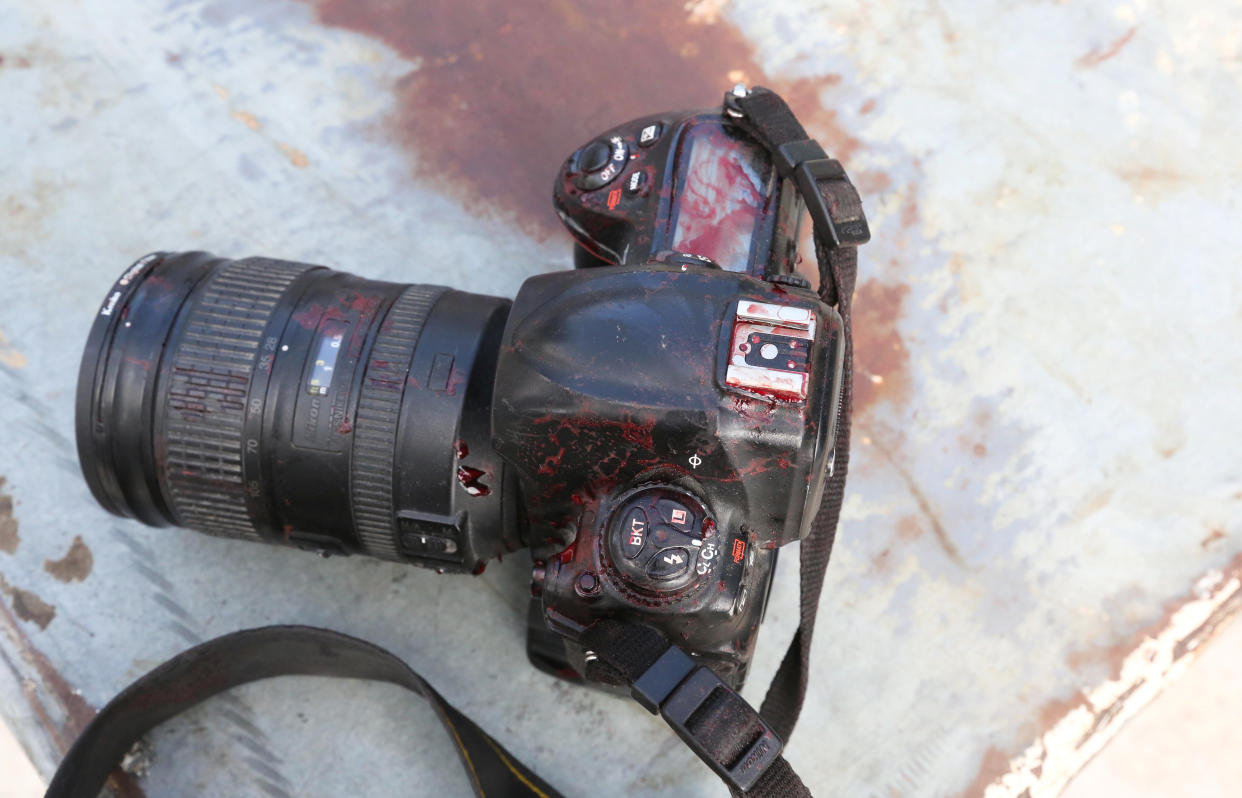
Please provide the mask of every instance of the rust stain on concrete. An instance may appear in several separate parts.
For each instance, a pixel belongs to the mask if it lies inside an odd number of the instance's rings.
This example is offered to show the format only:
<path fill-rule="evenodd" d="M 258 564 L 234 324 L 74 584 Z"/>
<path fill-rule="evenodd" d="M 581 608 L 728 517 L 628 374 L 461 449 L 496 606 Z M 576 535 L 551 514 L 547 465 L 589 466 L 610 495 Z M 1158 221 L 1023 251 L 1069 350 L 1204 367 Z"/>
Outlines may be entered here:
<path fill-rule="evenodd" d="M 8 639 L 18 656 L 28 669 L 30 687 L 22 690 L 34 716 L 54 745 L 63 755 L 96 715 L 96 710 L 75 690 L 42 652 L 32 642 L 8 608 L 0 601 L 0 633 Z M 147 798 L 132 776 L 118 770 L 113 773 L 108 784 L 116 798 Z"/>
<path fill-rule="evenodd" d="M 1047 703 L 1029 724 L 1036 729 L 1031 745 L 1009 757 L 998 773 L 996 758 L 985 759 L 979 775 L 962 798 L 1025 798 L 1057 795 L 1081 767 L 1095 755 L 1126 721 L 1150 702 L 1169 682 L 1181 675 L 1220 626 L 1242 609 L 1242 552 L 1222 569 L 1208 572 L 1194 584 L 1188 594 L 1166 604 L 1158 620 L 1115 644 L 1095 647 L 1070 655 L 1067 663 L 1076 670 L 1088 664 L 1105 664 L 1111 676 L 1102 682 L 1079 691 L 1071 697 Z"/>
<path fill-rule="evenodd" d="M 18 523 L 13 514 L 14 509 L 12 496 L 0 491 L 0 551 L 10 554 L 16 553 L 20 543 Z M 6 484 L 6 478 L 0 476 L 0 489 Z"/>
<path fill-rule="evenodd" d="M 906 542 L 915 540 L 919 538 L 924 534 L 925 528 L 920 522 L 918 517 L 913 515 L 906 515 L 899 520 L 897 526 L 897 538 Z"/>
<path fill-rule="evenodd" d="M 1201 540 L 1199 546 L 1205 550 L 1212 546 L 1212 544 L 1226 537 L 1225 532 L 1219 528 L 1213 528 L 1206 537 Z"/>
<path fill-rule="evenodd" d="M 1080 707 L 1089 705 L 1086 697 L 1080 692 L 1076 692 L 1073 696 L 1063 699 L 1054 699 L 1044 704 L 1039 710 L 1038 719 L 1041 728 L 1050 728 L 1071 712 Z"/>
<path fill-rule="evenodd" d="M 0 55 L 0 68 L 6 67 L 10 67 L 18 69 L 28 69 L 32 67 L 32 63 L 27 57 L 21 56 L 12 57 Z"/>
<path fill-rule="evenodd" d="M 262 125 L 254 115 L 248 112 L 239 110 L 234 110 L 231 115 L 234 119 L 240 122 L 253 131 L 261 131 Z"/>
<path fill-rule="evenodd" d="M 27 357 L 13 346 L 2 330 L 0 330 L 0 364 L 16 369 L 20 369 L 25 368 L 28 363 Z"/>
<path fill-rule="evenodd" d="M 277 147 L 285 156 L 294 167 L 301 169 L 307 167 L 309 162 L 305 153 L 298 149 L 282 142 L 277 142 Z"/>
<path fill-rule="evenodd" d="M 989 785 L 997 778 L 1009 770 L 1009 760 L 1003 751 L 995 747 L 989 747 L 985 752 L 976 778 L 966 790 L 961 793 L 961 798 L 982 798 Z"/>
<path fill-rule="evenodd" d="M 33 592 L 17 588 L 12 588 L 10 595 L 15 613 L 23 620 L 30 621 L 36 624 L 42 629 L 46 629 L 55 617 L 56 611 L 54 606 L 46 602 Z"/>
<path fill-rule="evenodd" d="M 916 227 L 920 221 L 920 210 L 917 198 L 917 192 L 916 187 L 910 186 L 907 191 L 906 196 L 901 208 L 900 217 L 900 224 L 903 229 L 910 229 Z"/>
<path fill-rule="evenodd" d="M 853 309 L 853 328 L 855 337 L 853 399 L 854 414 L 863 414 L 882 402 L 894 402 L 908 399 L 911 387 L 910 372 L 910 356 L 897 327 L 904 301 L 910 290 L 908 285 L 885 283 L 873 278 L 859 285 L 855 294 Z"/>
<path fill-rule="evenodd" d="M 1137 28 L 1132 26 L 1123 34 L 1105 45 L 1093 48 L 1076 60 L 1075 64 L 1080 68 L 1092 68 L 1118 55 L 1132 39 L 1136 32 Z"/>
<path fill-rule="evenodd" d="M 44 569 L 55 578 L 63 582 L 84 581 L 91 572 L 93 565 L 93 555 L 80 536 L 75 536 L 68 552 L 61 558 L 57 560 L 45 560 Z"/>
<path fill-rule="evenodd" d="M 1192 181 L 1191 176 L 1175 170 L 1158 168 L 1151 166 L 1141 166 L 1116 169 L 1115 174 L 1127 183 L 1136 194 L 1158 198 L 1165 192 L 1173 191 L 1179 188 L 1190 185 Z"/>
<path fill-rule="evenodd" d="M 937 543 L 947 558 L 956 565 L 963 568 L 967 567 L 964 559 L 949 535 L 933 505 L 916 481 L 913 475 L 889 445 L 882 441 L 878 435 L 870 434 L 864 437 L 878 451 L 901 478 L 931 530 Z M 909 531 L 910 516 L 899 521 L 899 535 L 905 539 L 913 539 L 901 534 L 904 528 Z M 863 425 L 859 431 L 865 431 L 867 426 Z"/>
<path fill-rule="evenodd" d="M 51 736 L 55 746 L 63 752 L 67 751 L 73 741 L 94 717 L 97 712 L 70 687 L 68 683 L 46 657 L 33 644 L 22 628 L 17 618 L 0 602 L 0 629 L 12 643 L 20 658 L 30 670 L 30 675 L 37 678 L 39 684 L 45 688 L 50 698 L 58 704 L 57 712 L 61 717 L 61 721 L 54 721 L 43 704 L 36 696 L 28 695 L 32 709 L 39 718 L 43 727 Z"/>
<path fill-rule="evenodd" d="M 860 172 L 852 178 L 861 196 L 865 198 L 874 197 L 888 190 L 891 185 L 891 179 L 888 173 L 878 170 L 871 169 Z"/>
<path fill-rule="evenodd" d="M 719 103 L 724 91 L 737 80 L 780 90 L 806 125 L 835 157 L 848 158 L 861 144 L 841 127 L 835 111 L 821 108 L 819 92 L 840 82 L 840 76 L 783 81 L 764 74 L 754 59 L 754 49 L 736 28 L 696 6 L 650 0 L 632 2 L 537 0 L 520 4 L 491 0 L 462 3 L 455 0 L 309 0 L 323 23 L 380 39 L 419 66 L 397 85 L 399 111 L 390 126 L 392 134 L 411 150 L 413 169 L 420 177 L 437 179 L 471 209 L 501 212 L 516 219 L 531 234 L 542 237 L 561 234 L 550 200 L 553 179 L 564 159 L 593 136 L 633 117 L 665 110 L 705 108 Z"/>
<path fill-rule="evenodd" d="M 54 606 L 46 602 L 35 593 L 10 585 L 4 577 L 0 575 L 0 594 L 8 597 L 15 613 L 21 620 L 35 623 L 42 629 L 46 629 L 56 615 L 56 610 Z"/>

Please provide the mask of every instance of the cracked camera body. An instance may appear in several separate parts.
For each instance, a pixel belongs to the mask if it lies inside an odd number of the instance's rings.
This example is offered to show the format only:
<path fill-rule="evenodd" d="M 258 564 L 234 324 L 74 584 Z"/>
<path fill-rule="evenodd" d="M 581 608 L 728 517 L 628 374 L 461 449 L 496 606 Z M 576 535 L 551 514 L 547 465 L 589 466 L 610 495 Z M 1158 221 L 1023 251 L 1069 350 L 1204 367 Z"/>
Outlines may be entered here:
<path fill-rule="evenodd" d="M 780 546 L 808 535 L 830 468 L 841 387 L 842 321 L 793 270 L 802 202 L 792 181 L 780 179 L 765 151 L 717 110 L 651 116 L 622 125 L 577 150 L 564 164 L 554 184 L 555 207 L 575 239 L 577 269 L 531 277 L 513 301 L 437 287 L 372 281 L 313 265 L 257 258 L 234 261 L 199 253 L 155 253 L 138 261 L 115 283 L 97 312 L 83 359 L 77 397 L 77 438 L 84 476 L 106 510 L 147 522 L 331 554 L 357 553 L 458 573 L 480 573 L 490 559 L 528 546 L 534 559 L 527 652 L 535 666 L 580 681 L 587 656 L 576 639 L 596 619 L 621 618 L 654 625 L 736 688 L 745 678 Z"/>

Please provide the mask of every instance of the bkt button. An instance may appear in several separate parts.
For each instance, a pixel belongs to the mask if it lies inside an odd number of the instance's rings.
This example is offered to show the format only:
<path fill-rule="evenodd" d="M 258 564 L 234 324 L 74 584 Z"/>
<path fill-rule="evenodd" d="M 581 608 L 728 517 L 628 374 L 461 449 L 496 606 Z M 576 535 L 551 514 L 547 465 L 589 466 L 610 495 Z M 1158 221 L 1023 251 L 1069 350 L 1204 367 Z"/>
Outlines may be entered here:
<path fill-rule="evenodd" d="M 640 554 L 646 541 L 648 520 L 645 512 L 640 508 L 633 508 L 624 516 L 618 533 L 621 537 L 621 549 L 624 556 L 628 559 L 634 559 Z"/>
<path fill-rule="evenodd" d="M 646 569 L 647 575 L 653 579 L 666 580 L 673 579 L 685 573 L 691 566 L 691 555 L 688 549 L 681 547 L 671 547 L 659 551 L 649 562 Z"/>

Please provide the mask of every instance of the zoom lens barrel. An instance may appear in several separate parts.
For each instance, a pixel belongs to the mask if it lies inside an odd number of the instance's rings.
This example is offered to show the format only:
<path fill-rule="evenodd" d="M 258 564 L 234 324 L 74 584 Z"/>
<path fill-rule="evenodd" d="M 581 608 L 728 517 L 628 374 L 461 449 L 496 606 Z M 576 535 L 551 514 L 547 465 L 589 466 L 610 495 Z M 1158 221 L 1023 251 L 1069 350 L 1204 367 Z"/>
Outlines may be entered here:
<path fill-rule="evenodd" d="M 215 535 L 307 548 L 324 553 L 358 553 L 450 571 L 479 572 L 487 560 L 520 547 L 513 477 L 490 446 L 489 418 L 498 346 L 511 303 L 505 299 L 428 286 L 371 281 L 320 266 L 261 258 L 233 261 L 195 252 L 150 254 L 133 264 L 112 287 L 96 316 L 82 361 L 77 394 L 77 442 L 84 475 L 95 497 L 108 511 L 155 525 L 178 525 Z"/>

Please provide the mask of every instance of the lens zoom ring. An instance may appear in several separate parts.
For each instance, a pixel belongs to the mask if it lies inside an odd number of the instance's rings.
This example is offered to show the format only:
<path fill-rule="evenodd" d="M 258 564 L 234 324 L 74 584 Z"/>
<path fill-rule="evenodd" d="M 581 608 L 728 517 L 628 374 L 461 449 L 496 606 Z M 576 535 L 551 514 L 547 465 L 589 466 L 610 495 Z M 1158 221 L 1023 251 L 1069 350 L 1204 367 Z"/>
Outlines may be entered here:
<path fill-rule="evenodd" d="M 433 286 L 413 285 L 408 287 L 391 307 L 374 342 L 361 389 L 354 430 L 351 483 L 355 526 L 364 549 L 370 555 L 395 560 L 405 560 L 397 551 L 393 494 L 394 460 L 401 405 L 414 349 L 430 310 L 445 289 Z"/>
<path fill-rule="evenodd" d="M 260 540 L 246 507 L 242 464 L 244 415 L 251 380 L 264 329 L 279 298 L 291 282 L 310 267 L 288 262 L 252 259 L 244 262 L 230 261 L 209 279 L 198 302 L 190 309 L 179 345 L 174 350 L 167 394 L 165 439 L 167 447 L 165 477 L 177 523 L 221 536 Z"/>

